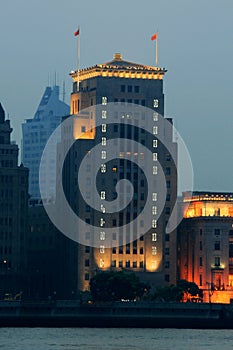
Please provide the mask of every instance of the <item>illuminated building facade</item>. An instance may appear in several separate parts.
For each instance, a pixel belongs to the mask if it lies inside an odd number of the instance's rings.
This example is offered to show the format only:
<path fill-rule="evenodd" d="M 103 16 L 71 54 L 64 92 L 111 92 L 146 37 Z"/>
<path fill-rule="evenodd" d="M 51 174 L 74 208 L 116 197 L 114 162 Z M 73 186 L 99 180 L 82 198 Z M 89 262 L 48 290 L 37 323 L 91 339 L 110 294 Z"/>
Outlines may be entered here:
<path fill-rule="evenodd" d="M 27 221 L 28 197 L 28 169 L 22 165 L 18 166 L 18 146 L 13 142 L 11 142 L 11 135 L 12 129 L 10 125 L 10 120 L 5 120 L 5 113 L 0 103 L 0 203 L 0 291 L 0 298 L 4 297 L 4 294 L 8 293 L 15 295 L 21 291 L 24 291 L 26 280 L 26 243 Z"/>
<path fill-rule="evenodd" d="M 200 288 L 204 290 L 204 300 L 215 302 L 229 302 L 233 297 L 233 193 L 192 192 L 194 193 L 185 192 L 183 195 L 183 209 L 184 219 L 179 227 L 178 234 L 178 277 L 190 281 L 195 282 Z"/>
<path fill-rule="evenodd" d="M 154 285 L 161 285 L 175 283 L 176 279 L 176 231 L 166 234 L 165 229 L 176 200 L 177 192 L 177 179 L 176 170 L 173 159 L 165 147 L 158 140 L 158 133 L 165 133 L 163 125 L 160 127 L 158 115 L 164 115 L 164 105 L 163 78 L 166 72 L 164 68 L 152 67 L 130 62 L 123 60 L 121 54 L 115 54 L 112 61 L 79 71 L 70 73 L 73 79 L 73 91 L 71 95 L 70 112 L 74 120 L 74 138 L 76 139 L 83 133 L 82 137 L 77 140 L 68 155 L 64 164 L 63 175 L 64 189 L 72 209 L 88 224 L 92 224 L 99 228 L 99 245 L 92 248 L 91 235 L 90 231 L 83 232 L 86 241 L 84 245 L 79 244 L 78 251 L 78 289 L 83 290 L 89 289 L 89 280 L 97 271 L 114 270 L 129 270 L 139 274 L 142 279 L 149 281 Z M 85 204 L 78 190 L 78 169 L 83 158 L 97 144 L 100 144 L 99 156 L 102 161 L 96 180 L 96 185 L 87 175 L 86 184 L 89 188 L 89 196 L 96 186 L 101 199 L 111 201 L 116 200 L 116 185 L 120 179 L 127 179 L 133 184 L 134 194 L 131 202 L 123 211 L 106 214 L 104 206 L 100 204 L 99 211 L 93 211 L 91 206 Z M 153 132 L 148 136 L 142 126 L 147 124 L 146 114 L 140 113 L 134 117 L 137 121 L 140 128 L 126 128 L 121 122 L 126 115 L 124 110 L 134 105 L 150 108 L 153 119 Z M 108 140 L 118 138 L 115 148 L 120 149 L 119 140 L 128 139 L 136 141 L 149 149 L 151 157 L 147 158 L 129 145 L 114 159 L 108 160 L 108 148 L 106 147 Z M 147 195 L 152 197 L 150 228 L 145 235 L 139 235 L 145 223 L 141 222 L 128 231 L 121 227 L 136 218 L 145 204 Z M 158 198 L 157 193 L 159 183 L 156 179 L 159 171 L 163 171 L 166 184 L 166 196 L 164 208 L 160 217 L 156 219 Z M 153 188 L 148 188 L 145 174 L 131 160 L 127 159 L 127 154 L 133 154 L 138 159 L 139 157 L 150 165 L 152 174 L 155 178 Z M 114 124 L 108 125 L 108 107 L 109 103 L 122 106 L 114 114 Z M 176 154 L 176 143 L 173 142 L 172 121 L 169 120 L 169 130 L 167 130 L 167 142 Z M 106 247 L 106 235 L 105 230 L 107 226 L 113 228 L 112 237 L 112 247 Z M 90 113 L 81 113 L 86 108 L 90 108 Z M 94 105 L 100 106 L 97 114 Z M 163 170 L 158 167 L 159 162 Z M 122 192 L 127 193 L 127 188 Z M 64 132 L 62 139 L 66 137 Z"/>

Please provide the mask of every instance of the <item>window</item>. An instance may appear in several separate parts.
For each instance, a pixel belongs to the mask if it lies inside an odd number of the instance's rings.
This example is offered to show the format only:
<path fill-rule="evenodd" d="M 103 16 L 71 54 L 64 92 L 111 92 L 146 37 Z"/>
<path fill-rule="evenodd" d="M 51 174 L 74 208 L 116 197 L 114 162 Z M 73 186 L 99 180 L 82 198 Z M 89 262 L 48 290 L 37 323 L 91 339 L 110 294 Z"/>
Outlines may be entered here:
<path fill-rule="evenodd" d="M 102 137 L 102 146 L 106 146 L 106 137 Z"/>
<path fill-rule="evenodd" d="M 202 276 L 200 273 L 200 280 L 199 283 L 201 287 L 203 285 Z"/>
<path fill-rule="evenodd" d="M 171 200 L 171 196 L 168 192 L 166 196 L 166 201 L 170 201 Z"/>
<path fill-rule="evenodd" d="M 130 260 L 127 260 L 126 263 L 125 267 L 126 265 L 126 268 L 130 268 Z"/>
<path fill-rule="evenodd" d="M 170 241 L 170 235 L 169 234 L 165 234 L 165 241 L 168 242 Z"/>
<path fill-rule="evenodd" d="M 86 126 L 81 126 L 81 132 L 86 132 Z"/>
<path fill-rule="evenodd" d="M 125 85 L 121 85 L 120 87 L 120 91 L 123 92 L 125 92 Z"/>
<path fill-rule="evenodd" d="M 104 266 L 104 260 L 102 259 L 100 259 L 100 268 L 103 268 Z"/>
<path fill-rule="evenodd" d="M 157 233 L 152 233 L 152 241 L 157 241 Z"/>
<path fill-rule="evenodd" d="M 156 215 L 157 213 L 157 206 L 152 206 L 152 215 Z"/>
<path fill-rule="evenodd" d="M 156 228 L 157 226 L 157 221 L 158 220 L 154 219 L 152 221 L 152 228 Z"/>
<path fill-rule="evenodd" d="M 171 183 L 169 179 L 167 182 L 166 180 L 166 185 L 167 189 L 170 189 L 171 187 Z"/>
<path fill-rule="evenodd" d="M 103 254 L 104 254 L 105 250 L 105 249 L 104 245 L 100 245 L 100 253 Z"/>
<path fill-rule="evenodd" d="M 152 246 L 152 255 L 156 255 L 157 253 L 157 247 L 156 246 Z"/>
<path fill-rule="evenodd" d="M 157 193 L 152 193 L 152 201 L 157 201 Z"/>
<path fill-rule="evenodd" d="M 111 266 L 114 267 L 116 267 L 116 260 L 112 260 Z"/>
<path fill-rule="evenodd" d="M 157 148 L 158 143 L 157 140 L 153 140 L 153 148 Z"/>
<path fill-rule="evenodd" d="M 107 105 L 107 97 L 102 97 L 102 105 Z"/>
<path fill-rule="evenodd" d="M 140 261 L 140 268 L 143 268 L 144 264 L 143 265 L 143 261 Z"/>
<path fill-rule="evenodd" d="M 137 262 L 133 262 L 133 268 L 137 268 Z"/>
<path fill-rule="evenodd" d="M 90 232 L 86 232 L 85 235 L 85 239 L 88 240 L 90 239 Z"/>
<path fill-rule="evenodd" d="M 158 134 L 158 127 L 157 126 L 153 126 L 153 134 L 156 135 Z"/>
<path fill-rule="evenodd" d="M 102 119 L 106 119 L 107 115 L 107 113 L 104 109 L 102 112 Z"/>
<path fill-rule="evenodd" d="M 158 174 L 158 170 L 157 166 L 153 166 L 153 172 L 152 170 L 153 174 L 153 175 L 157 175 Z"/>
<path fill-rule="evenodd" d="M 100 227 L 103 227 L 105 225 L 105 221 L 102 217 L 100 220 Z"/>
<path fill-rule="evenodd" d="M 170 261 L 165 261 L 165 268 L 170 268 Z"/>
<path fill-rule="evenodd" d="M 165 255 L 169 255 L 170 254 L 170 250 L 169 247 L 165 247 Z"/>
<path fill-rule="evenodd" d="M 105 191 L 101 191 L 100 195 L 101 199 L 105 199 L 105 195 L 106 195 Z"/>
<path fill-rule="evenodd" d="M 166 167 L 165 174 L 167 175 L 171 175 L 171 168 L 170 167 Z"/>
<path fill-rule="evenodd" d="M 119 261 L 119 267 L 122 268 L 123 266 L 123 261 Z"/>
<path fill-rule="evenodd" d="M 105 233 L 106 232 L 102 231 L 100 233 L 100 240 L 103 240 L 101 241 L 105 240 Z"/>
<path fill-rule="evenodd" d="M 90 260 L 89 259 L 85 259 L 85 267 L 89 267 L 90 265 Z"/>
<path fill-rule="evenodd" d="M 116 254 L 116 247 L 113 247 L 112 250 L 112 254 Z"/>
<path fill-rule="evenodd" d="M 158 160 L 157 155 L 157 153 L 153 153 L 153 161 L 157 161 Z"/>
<path fill-rule="evenodd" d="M 132 91 L 132 85 L 128 85 L 128 92 L 131 93 Z M 131 102 L 132 102 L 132 101 L 131 100 Z"/>
<path fill-rule="evenodd" d="M 101 173 L 106 173 L 106 164 L 101 164 Z"/>
<path fill-rule="evenodd" d="M 215 257 L 215 261 L 214 265 L 217 267 L 221 266 L 220 265 L 220 257 Z"/>
<path fill-rule="evenodd" d="M 158 121 L 158 114 L 159 113 L 155 112 L 153 114 L 153 119 L 154 121 Z"/>
<path fill-rule="evenodd" d="M 85 253 L 90 253 L 90 246 L 85 246 Z"/>
<path fill-rule="evenodd" d="M 165 277 L 164 277 L 166 282 L 170 282 L 170 275 L 166 274 Z"/>
<path fill-rule="evenodd" d="M 88 281 L 89 279 L 89 273 L 85 273 L 85 280 Z"/>
<path fill-rule="evenodd" d="M 201 252 L 203 248 L 202 241 L 199 242 L 199 248 Z"/>
<path fill-rule="evenodd" d="M 107 155 L 107 152 L 105 151 L 101 151 L 101 159 L 106 159 Z"/>
<path fill-rule="evenodd" d="M 202 267 L 203 265 L 203 258 L 201 256 L 199 259 L 199 266 Z"/>
<path fill-rule="evenodd" d="M 216 241 L 214 245 L 214 250 L 220 250 L 220 241 Z"/>
<path fill-rule="evenodd" d="M 140 89 L 140 87 L 139 86 L 135 86 L 134 89 L 135 93 L 139 93 Z"/>
<path fill-rule="evenodd" d="M 143 247 L 141 247 L 140 249 L 140 253 L 142 256 L 143 252 Z"/>
<path fill-rule="evenodd" d="M 166 207 L 165 210 L 165 214 L 170 215 L 170 207 Z"/>
<path fill-rule="evenodd" d="M 215 229 L 214 232 L 215 235 L 220 235 L 220 229 Z"/>
<path fill-rule="evenodd" d="M 106 124 L 102 124 L 101 128 L 102 132 L 106 132 L 107 127 Z"/>
<path fill-rule="evenodd" d="M 159 104 L 159 103 L 158 99 L 154 99 L 153 104 L 154 108 L 158 108 Z"/>

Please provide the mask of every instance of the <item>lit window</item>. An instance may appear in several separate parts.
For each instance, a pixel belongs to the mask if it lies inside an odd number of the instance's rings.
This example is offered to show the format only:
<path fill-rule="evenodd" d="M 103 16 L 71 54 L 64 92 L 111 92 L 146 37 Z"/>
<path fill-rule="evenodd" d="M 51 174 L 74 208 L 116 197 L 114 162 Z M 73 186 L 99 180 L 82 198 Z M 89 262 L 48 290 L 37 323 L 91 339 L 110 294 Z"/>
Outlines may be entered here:
<path fill-rule="evenodd" d="M 158 157 L 157 159 L 157 153 L 153 153 L 153 161 L 157 161 Z"/>
<path fill-rule="evenodd" d="M 158 108 L 159 104 L 159 103 L 158 99 L 154 99 L 154 100 L 153 104 L 154 108 Z"/>
<path fill-rule="evenodd" d="M 102 217 L 100 220 L 100 227 L 103 227 L 105 223 L 105 221 Z"/>
<path fill-rule="evenodd" d="M 105 249 L 104 245 L 100 245 L 100 253 L 103 254 L 104 254 L 105 250 Z"/>
<path fill-rule="evenodd" d="M 152 241 L 157 241 L 157 233 L 152 233 Z"/>
<path fill-rule="evenodd" d="M 157 126 L 153 126 L 153 134 L 156 135 L 158 134 L 158 127 Z"/>
<path fill-rule="evenodd" d="M 102 137 L 102 146 L 106 146 L 106 137 Z"/>
<path fill-rule="evenodd" d="M 156 267 L 156 260 L 153 260 L 152 263 L 152 268 L 155 269 Z"/>
<path fill-rule="evenodd" d="M 153 140 L 153 148 L 157 148 L 158 143 L 157 140 Z"/>
<path fill-rule="evenodd" d="M 106 159 L 107 154 L 106 151 L 101 151 L 101 159 Z"/>
<path fill-rule="evenodd" d="M 102 132 L 106 132 L 107 127 L 106 124 L 102 124 Z"/>
<path fill-rule="evenodd" d="M 157 213 L 157 206 L 152 206 L 152 215 L 156 215 Z"/>
<path fill-rule="evenodd" d="M 152 221 L 152 228 L 156 228 L 157 226 L 157 221 L 158 220 L 154 219 Z"/>
<path fill-rule="evenodd" d="M 101 205 L 101 212 L 104 213 L 106 212 L 106 209 L 102 203 Z"/>
<path fill-rule="evenodd" d="M 105 240 L 105 233 L 106 232 L 102 231 L 100 233 L 100 240 L 103 240 L 101 241 Z"/>
<path fill-rule="evenodd" d="M 158 121 L 158 114 L 159 113 L 155 112 L 153 114 L 153 119 L 154 121 Z"/>
<path fill-rule="evenodd" d="M 152 201 L 157 201 L 157 193 L 152 193 Z"/>
<path fill-rule="evenodd" d="M 101 191 L 100 195 L 101 199 L 105 199 L 105 195 L 106 195 L 105 191 Z"/>
<path fill-rule="evenodd" d="M 104 266 L 104 260 L 102 259 L 100 259 L 100 268 L 103 268 Z"/>
<path fill-rule="evenodd" d="M 107 113 L 104 109 L 102 112 L 102 119 L 106 119 L 107 115 Z"/>
<path fill-rule="evenodd" d="M 158 170 L 157 166 L 153 166 L 153 175 L 157 175 L 158 171 Z"/>
<path fill-rule="evenodd" d="M 157 247 L 156 246 L 152 246 L 152 255 L 156 255 L 157 253 Z"/>
<path fill-rule="evenodd" d="M 102 105 L 107 105 L 107 97 L 102 97 Z"/>
<path fill-rule="evenodd" d="M 106 173 L 106 164 L 101 164 L 101 173 Z"/>
<path fill-rule="evenodd" d="M 115 165 L 112 169 L 113 172 L 117 172 L 117 167 Z"/>

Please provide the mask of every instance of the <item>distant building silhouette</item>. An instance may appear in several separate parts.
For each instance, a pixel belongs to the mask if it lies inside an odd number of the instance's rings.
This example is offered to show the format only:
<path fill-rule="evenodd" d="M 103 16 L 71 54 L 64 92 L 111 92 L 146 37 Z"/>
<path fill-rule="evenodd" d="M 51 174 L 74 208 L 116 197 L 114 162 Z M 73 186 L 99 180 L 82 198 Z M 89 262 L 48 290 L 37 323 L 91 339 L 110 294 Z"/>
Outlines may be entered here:
<path fill-rule="evenodd" d="M 40 199 L 39 180 L 39 172 L 40 162 L 43 151 L 48 139 L 57 126 L 61 123 L 62 117 L 69 114 L 69 106 L 59 99 L 59 86 L 47 87 L 46 88 L 33 119 L 26 119 L 22 126 L 22 133 L 23 137 L 22 142 L 22 161 L 25 166 L 29 168 L 29 193 L 32 199 Z M 49 198 L 47 199 L 54 199 L 55 189 L 54 181 L 51 181 L 51 177 L 53 180 L 56 176 L 56 172 L 51 170 L 52 169 L 51 164 L 56 164 L 56 152 L 54 152 L 49 158 L 43 173 L 46 173 L 45 181 L 48 181 L 48 185 L 50 189 Z"/>
<path fill-rule="evenodd" d="M 18 166 L 18 147 L 15 143 L 11 142 L 11 135 L 12 129 L 10 125 L 10 120 L 5 120 L 5 111 L 0 103 L 0 298 L 4 297 L 5 293 L 14 295 L 25 291 L 27 282 L 26 265 L 26 242 L 27 224 L 28 202 L 28 169 L 22 165 Z"/>

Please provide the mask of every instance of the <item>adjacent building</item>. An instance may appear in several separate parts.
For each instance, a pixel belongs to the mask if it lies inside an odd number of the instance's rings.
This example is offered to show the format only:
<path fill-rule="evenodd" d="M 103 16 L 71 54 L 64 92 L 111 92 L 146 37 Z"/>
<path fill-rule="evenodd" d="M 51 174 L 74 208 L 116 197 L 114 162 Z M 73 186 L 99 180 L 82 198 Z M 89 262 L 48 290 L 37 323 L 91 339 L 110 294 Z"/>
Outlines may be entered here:
<path fill-rule="evenodd" d="M 38 200 L 41 197 L 39 187 L 39 168 L 42 154 L 47 141 L 52 133 L 61 122 L 62 117 L 69 115 L 69 106 L 59 99 L 59 86 L 55 85 L 54 87 L 46 87 L 45 91 L 35 114 L 32 119 L 26 119 L 22 126 L 22 161 L 25 166 L 29 168 L 29 193 L 32 199 Z M 48 195 L 48 200 L 54 200 L 55 194 L 55 188 L 53 179 L 56 177 L 56 172 L 51 165 L 56 164 L 56 153 L 54 148 L 54 153 L 51 153 L 43 170 L 46 175 L 44 178 L 48 183 L 47 185 L 50 189 Z"/>
<path fill-rule="evenodd" d="M 123 270 L 134 271 L 144 280 L 151 282 L 152 286 L 176 283 L 176 230 L 166 234 L 166 227 L 175 202 L 177 197 L 177 176 L 174 162 L 177 154 L 177 146 L 173 140 L 172 125 L 172 120 L 166 120 L 169 127 L 165 127 L 163 120 L 159 120 L 159 115 L 164 116 L 164 101 L 163 80 L 166 70 L 162 68 L 148 66 L 123 60 L 122 54 L 115 54 L 112 61 L 71 73 L 73 81 L 73 91 L 71 95 L 70 112 L 73 119 L 72 135 L 76 141 L 66 157 L 63 169 L 63 185 L 66 197 L 72 209 L 84 221 L 84 226 L 76 228 L 82 236 L 82 243 L 77 246 L 78 268 L 78 290 L 87 290 L 92 276 L 99 271 L 111 270 Z M 127 179 L 133 186 L 134 192 L 132 200 L 124 209 L 118 211 L 116 207 L 112 213 L 108 214 L 104 204 L 113 201 L 118 197 L 116 189 L 117 183 L 123 179 Z M 88 205 L 84 199 L 78 185 L 78 173 L 80 169 L 80 164 L 86 155 L 90 155 L 90 162 L 87 158 L 85 181 L 86 189 L 86 198 L 90 200 Z M 148 210 L 149 216 L 148 222 L 141 220 L 128 226 L 142 212 L 148 198 L 152 201 Z M 165 183 L 165 201 L 163 205 L 162 214 L 158 216 L 159 207 L 161 200 L 159 196 L 161 184 L 161 177 Z M 127 184 L 121 184 L 119 191 L 126 198 L 130 191 Z M 147 165 L 153 177 L 151 187 L 147 182 L 147 177 L 144 171 Z M 143 150 L 130 144 L 130 140 L 135 141 L 149 151 L 149 155 Z M 110 141 L 116 150 L 115 157 L 110 157 Z M 99 168 L 96 179 L 92 179 L 93 165 Z M 62 132 L 62 142 L 66 142 L 66 138 L 70 131 L 65 129 Z M 133 126 L 124 124 L 123 119 L 131 118 L 134 122 Z M 153 120 L 151 132 L 145 131 L 149 120 Z M 99 150 L 92 159 L 92 149 L 99 144 Z M 100 203 L 92 198 L 96 187 Z M 159 135 L 163 135 L 166 141 L 166 147 L 159 139 Z M 61 143 L 59 160 L 62 158 L 63 147 Z M 109 247 L 109 229 L 111 229 L 111 235 L 110 240 L 113 244 Z M 141 234 L 147 224 L 149 226 L 145 234 Z M 59 169 L 63 166 L 58 160 Z M 114 122 L 110 121 L 110 112 Z M 91 226 L 95 226 L 94 232 L 94 236 Z"/>
<path fill-rule="evenodd" d="M 26 244 L 27 224 L 28 202 L 28 169 L 22 165 L 18 166 L 18 147 L 15 143 L 11 141 L 11 135 L 12 129 L 10 125 L 10 120 L 5 120 L 5 111 L 0 103 L 0 202 L 0 290 L 0 298 L 7 294 L 15 295 L 24 292 L 27 281 L 26 274 L 26 269 L 27 265 L 26 258 Z"/>
<path fill-rule="evenodd" d="M 194 282 L 204 291 L 204 300 L 208 302 L 230 302 L 233 297 L 233 193 L 209 192 L 185 192 L 183 195 L 183 201 L 182 205 L 184 218 L 179 227 L 178 234 L 178 278 Z"/>

